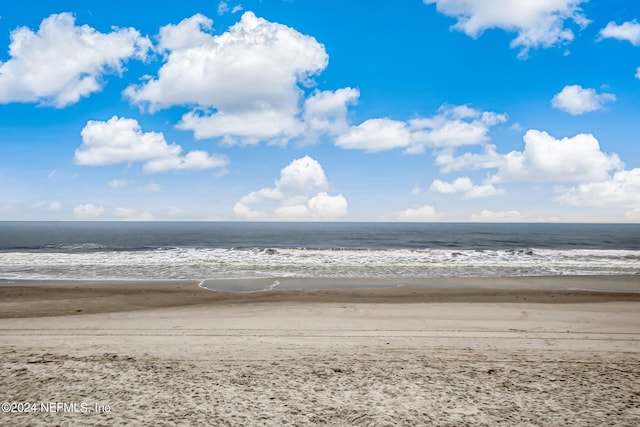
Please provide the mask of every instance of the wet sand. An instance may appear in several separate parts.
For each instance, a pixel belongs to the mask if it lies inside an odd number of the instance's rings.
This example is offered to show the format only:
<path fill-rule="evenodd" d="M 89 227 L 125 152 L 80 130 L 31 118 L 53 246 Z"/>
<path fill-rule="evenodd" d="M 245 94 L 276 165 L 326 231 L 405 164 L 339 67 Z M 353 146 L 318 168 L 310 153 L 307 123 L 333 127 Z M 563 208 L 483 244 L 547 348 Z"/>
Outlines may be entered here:
<path fill-rule="evenodd" d="M 475 278 L 383 279 L 255 279 L 249 280 L 237 279 L 208 281 L 206 286 L 222 291 L 212 291 L 198 287 L 198 281 L 177 281 L 155 282 L 136 281 L 126 282 L 70 282 L 26 281 L 16 285 L 6 284 L 0 285 L 0 318 L 53 316 L 128 311 L 159 308 L 199 305 L 211 306 L 274 303 L 372 303 L 391 304 L 485 302 L 508 303 L 576 303 L 626 301 L 640 301 L 640 275 L 622 276 L 566 276 L 544 277 Z M 279 284 L 273 291 L 255 292 L 231 292 L 230 289 L 268 289 L 276 280 Z"/>
<path fill-rule="evenodd" d="M 618 279 L 636 293 L 566 290 L 596 278 L 547 279 L 563 290 L 535 289 L 537 280 L 515 279 L 518 290 L 480 287 L 476 280 L 457 279 L 458 287 L 410 287 L 344 290 L 286 290 L 251 293 L 210 292 L 191 282 L 0 286 L 0 380 L 3 402 L 38 403 L 37 412 L 0 414 L 0 425 L 61 425 L 81 423 L 88 425 L 154 424 L 159 425 L 466 425 L 638 425 L 640 421 L 640 296 L 637 276 Z M 42 411 L 41 402 L 58 404 L 56 412 Z M 513 279 L 501 283 L 513 287 Z M 598 283 L 607 288 L 606 278 Z"/>

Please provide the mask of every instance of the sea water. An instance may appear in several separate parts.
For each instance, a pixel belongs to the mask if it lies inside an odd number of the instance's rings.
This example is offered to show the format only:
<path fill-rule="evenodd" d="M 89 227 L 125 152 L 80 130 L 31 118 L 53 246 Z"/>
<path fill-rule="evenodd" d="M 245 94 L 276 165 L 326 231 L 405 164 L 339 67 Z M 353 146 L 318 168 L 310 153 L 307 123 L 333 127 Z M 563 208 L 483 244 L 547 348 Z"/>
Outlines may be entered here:
<path fill-rule="evenodd" d="M 640 224 L 552 224 L 424 223 L 323 223 L 171 222 L 0 222 L 0 282 L 7 283 L 23 280 L 198 280 L 249 278 L 368 278 L 499 277 L 557 275 L 603 275 L 640 274 Z"/>

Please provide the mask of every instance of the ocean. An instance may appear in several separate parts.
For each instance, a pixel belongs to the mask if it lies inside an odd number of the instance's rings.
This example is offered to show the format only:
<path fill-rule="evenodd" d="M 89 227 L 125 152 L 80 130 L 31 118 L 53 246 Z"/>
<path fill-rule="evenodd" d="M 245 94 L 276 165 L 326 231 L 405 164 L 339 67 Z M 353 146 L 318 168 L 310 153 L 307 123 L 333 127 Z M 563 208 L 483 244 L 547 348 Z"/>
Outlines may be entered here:
<path fill-rule="evenodd" d="M 0 222 L 0 283 L 40 280 L 55 281 L 82 280 L 193 280 L 201 282 L 217 279 L 314 278 L 377 278 L 496 277 L 566 275 L 617 275 L 640 274 L 640 224 L 476 223 L 334 223 L 194 222 Z"/>

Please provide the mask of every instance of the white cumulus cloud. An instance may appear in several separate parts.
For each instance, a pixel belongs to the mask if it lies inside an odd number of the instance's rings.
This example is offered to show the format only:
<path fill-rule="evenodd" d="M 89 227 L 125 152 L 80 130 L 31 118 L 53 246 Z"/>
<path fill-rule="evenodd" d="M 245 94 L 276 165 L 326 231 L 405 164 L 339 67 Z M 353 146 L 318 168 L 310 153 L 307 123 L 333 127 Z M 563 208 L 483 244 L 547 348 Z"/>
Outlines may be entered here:
<path fill-rule="evenodd" d="M 449 172 L 462 170 L 495 169 L 495 173 L 488 178 L 487 184 L 495 184 L 501 182 L 532 182 L 573 183 L 603 181 L 609 179 L 611 172 L 623 169 L 624 165 L 616 153 L 608 154 L 601 150 L 598 140 L 591 134 L 579 134 L 572 137 L 556 138 L 543 131 L 531 129 L 525 133 L 523 138 L 525 145 L 523 151 L 512 151 L 506 154 L 498 153 L 494 144 L 485 144 L 483 153 L 466 153 L 455 156 L 452 150 L 444 150 L 437 154 L 435 162 L 440 167 L 442 172 Z"/>
<path fill-rule="evenodd" d="M 487 144 L 483 146 L 484 153 L 466 153 L 456 156 L 452 149 L 443 150 L 437 153 L 435 161 L 436 165 L 440 166 L 442 172 L 448 173 L 454 171 L 465 170 L 492 169 L 501 167 L 504 163 L 504 155 L 498 153 L 494 144 Z"/>
<path fill-rule="evenodd" d="M 305 194 L 316 189 L 326 189 L 329 185 L 324 170 L 318 161 L 306 155 L 305 157 L 295 160 L 281 170 L 280 177 L 276 182 L 275 188 L 280 192 L 286 194 L 294 194 L 296 195 Z"/>
<path fill-rule="evenodd" d="M 101 33 L 88 25 L 76 26 L 74 16 L 66 12 L 49 16 L 42 21 L 37 32 L 25 27 L 18 28 L 11 33 L 11 42 L 9 48 L 10 60 L 0 64 L 0 104 L 14 102 L 35 102 L 60 108 L 78 102 L 80 98 L 101 90 L 105 84 L 103 77 L 107 74 L 122 74 L 125 61 L 131 58 L 144 59 L 151 45 L 150 41 L 133 28 L 115 29 L 109 33 Z"/>
<path fill-rule="evenodd" d="M 276 180 L 273 187 L 264 188 L 250 193 L 242 197 L 234 206 L 234 213 L 238 218 L 251 220 L 334 220 L 348 215 L 347 200 L 341 194 L 334 196 L 329 195 L 326 191 L 329 185 L 323 169 L 319 162 L 309 156 L 305 156 L 292 162 L 281 170 L 280 178 Z"/>
<path fill-rule="evenodd" d="M 543 131 L 535 130 L 528 130 L 524 137 L 525 146 L 524 151 L 512 151 L 504 156 L 504 162 L 497 173 L 493 178 L 493 182 L 510 181 L 555 182 L 585 182 L 603 180 L 607 179 L 611 170 L 623 168 L 623 164 L 617 155 L 613 154 L 609 155 L 601 151 L 598 140 L 592 134 L 579 134 L 570 138 L 557 139 Z"/>
<path fill-rule="evenodd" d="M 619 40 L 625 40 L 630 42 L 634 46 L 640 46 L 640 24 L 636 19 L 623 23 L 619 25 L 614 22 L 609 22 L 606 27 L 599 32 L 600 39 L 609 38 L 613 38 Z M 640 67 L 638 67 L 636 71 L 635 77 L 640 79 Z"/>
<path fill-rule="evenodd" d="M 476 185 L 469 177 L 459 177 L 452 182 L 448 182 L 436 179 L 432 182 L 430 189 L 432 191 L 444 194 L 461 194 L 463 199 L 468 199 L 488 197 L 504 194 L 504 190 L 496 188 L 491 184 Z"/>
<path fill-rule="evenodd" d="M 347 149 L 358 149 L 371 152 L 376 152 L 402 148 L 409 154 L 416 154 L 423 153 L 427 147 L 454 147 L 481 144 L 489 140 L 488 132 L 490 128 L 507 120 L 506 115 L 492 112 L 483 112 L 465 105 L 453 106 L 444 105 L 438 110 L 438 114 L 431 117 L 416 118 L 408 121 L 402 121 L 385 118 L 370 119 L 357 126 L 352 126 L 349 130 L 338 136 L 335 142 L 337 146 Z"/>
<path fill-rule="evenodd" d="M 615 94 L 606 93 L 598 94 L 595 89 L 584 88 L 579 85 L 567 85 L 557 94 L 553 98 L 551 102 L 553 107 L 565 111 L 572 115 L 578 115 L 602 109 L 606 103 L 614 102 L 616 98 Z"/>
<path fill-rule="evenodd" d="M 614 22 L 609 22 L 606 27 L 599 32 L 601 38 L 613 38 L 619 40 L 624 40 L 628 41 L 635 46 L 640 46 L 640 24 L 636 20 L 632 20 L 619 25 Z"/>
<path fill-rule="evenodd" d="M 104 208 L 100 206 L 96 206 L 90 203 L 82 204 L 77 205 L 74 209 L 74 214 L 77 218 L 82 219 L 93 219 L 101 217 L 104 213 Z"/>
<path fill-rule="evenodd" d="M 347 117 L 347 110 L 349 105 L 356 104 L 360 95 L 359 90 L 347 87 L 333 91 L 316 91 L 304 101 L 304 108 L 303 117 L 308 130 L 314 136 L 324 134 L 335 136 L 347 132 L 350 126 Z"/>
<path fill-rule="evenodd" d="M 174 143 L 168 145 L 162 133 L 154 132 L 143 132 L 138 122 L 133 119 L 114 116 L 107 121 L 88 121 L 81 133 L 83 142 L 75 153 L 75 162 L 82 165 L 97 166 L 131 162 L 144 162 L 143 169 L 147 172 L 164 172 L 174 170 L 199 170 L 223 167 L 229 162 L 225 156 L 213 155 L 203 151 L 192 151 L 183 156 L 181 147 Z"/>
<path fill-rule="evenodd" d="M 393 220 L 401 222 L 426 222 L 439 220 L 442 216 L 436 212 L 435 208 L 429 205 L 426 205 L 418 208 L 409 208 L 403 211 L 397 212 L 393 215 Z"/>
<path fill-rule="evenodd" d="M 640 209 L 640 168 L 636 168 L 629 170 L 622 170 L 615 173 L 609 179 L 592 182 L 582 183 L 565 191 L 557 197 L 557 200 L 573 205 L 580 206 L 619 207 Z"/>
<path fill-rule="evenodd" d="M 159 48 L 166 52 L 166 61 L 159 71 L 158 76 L 140 85 L 128 87 L 124 94 L 134 103 L 147 104 L 151 110 L 165 108 L 176 105 L 197 106 L 183 117 L 178 128 L 194 131 L 195 138 L 209 138 L 224 137 L 227 143 L 253 144 L 263 140 L 287 141 L 303 132 L 304 126 L 298 117 L 303 94 L 300 85 L 309 84 L 311 77 L 324 69 L 329 61 L 324 46 L 311 37 L 300 33 L 292 28 L 257 17 L 251 12 L 245 12 L 239 22 L 220 35 L 211 35 L 212 21 L 200 13 L 177 24 L 163 27 L 160 32 Z"/>
<path fill-rule="evenodd" d="M 207 152 L 198 150 L 187 152 L 184 156 L 170 156 L 151 159 L 145 163 L 143 167 L 144 171 L 152 173 L 155 172 L 161 172 L 183 170 L 202 170 L 225 167 L 228 163 L 228 159 L 224 156 L 218 155 L 212 155 Z"/>
<path fill-rule="evenodd" d="M 471 37 L 476 38 L 488 29 L 497 28 L 517 33 L 516 38 L 510 44 L 512 48 L 521 48 L 518 57 L 525 58 L 531 48 L 548 47 L 559 44 L 571 42 L 575 37 L 573 31 L 565 26 L 566 21 L 572 20 L 582 28 L 586 27 L 590 22 L 583 14 L 579 6 L 584 0 L 423 0 L 425 4 L 435 4 L 439 12 L 459 20 L 452 28 L 462 31 Z"/>
<path fill-rule="evenodd" d="M 353 127 L 336 139 L 335 144 L 339 147 L 347 149 L 358 149 L 370 152 L 384 151 L 399 148 L 407 148 L 412 142 L 412 137 L 411 132 L 405 122 L 384 118 L 379 118 L 375 119 L 369 119 L 357 126 Z"/>
<path fill-rule="evenodd" d="M 409 125 L 413 133 L 414 143 L 407 151 L 411 153 L 419 153 L 424 151 L 425 146 L 440 147 L 455 147 L 480 144 L 489 140 L 488 133 L 491 127 L 507 121 L 507 115 L 491 112 L 485 112 L 472 108 L 467 105 L 451 106 L 445 105 L 440 108 L 437 115 L 429 118 L 419 118 L 410 120 Z"/>
<path fill-rule="evenodd" d="M 332 219 L 344 217 L 348 214 L 346 199 L 341 195 L 331 196 L 326 192 L 320 192 L 307 201 L 307 206 L 310 212 L 311 218 L 318 219 Z"/>

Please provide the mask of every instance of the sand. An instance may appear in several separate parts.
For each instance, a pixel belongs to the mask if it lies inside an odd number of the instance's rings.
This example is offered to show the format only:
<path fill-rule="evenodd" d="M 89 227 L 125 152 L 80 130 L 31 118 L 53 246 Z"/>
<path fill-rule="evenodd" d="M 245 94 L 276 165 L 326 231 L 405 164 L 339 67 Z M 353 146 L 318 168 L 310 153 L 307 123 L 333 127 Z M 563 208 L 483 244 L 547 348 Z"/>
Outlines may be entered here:
<path fill-rule="evenodd" d="M 0 381 L 2 402 L 17 402 L 12 409 L 24 411 L 28 402 L 30 413 L 0 412 L 0 425 L 274 425 L 361 425 L 365 426 L 478 425 L 640 425 L 640 293 L 529 289 L 530 279 L 518 279 L 520 290 L 459 287 L 453 288 L 408 287 L 389 289 L 278 291 L 239 294 L 205 291 L 193 283 L 83 284 L 0 287 Z M 628 277 L 627 287 L 638 289 L 638 278 Z"/>

